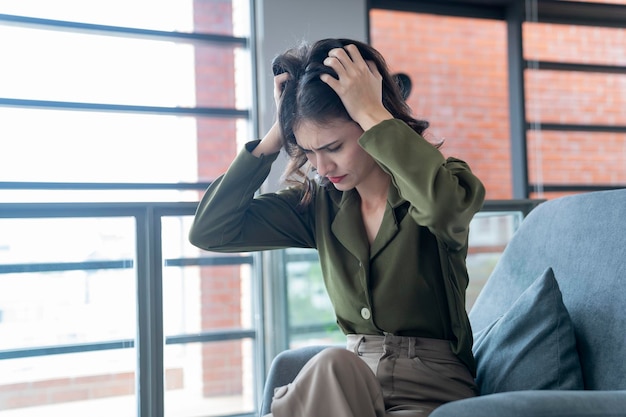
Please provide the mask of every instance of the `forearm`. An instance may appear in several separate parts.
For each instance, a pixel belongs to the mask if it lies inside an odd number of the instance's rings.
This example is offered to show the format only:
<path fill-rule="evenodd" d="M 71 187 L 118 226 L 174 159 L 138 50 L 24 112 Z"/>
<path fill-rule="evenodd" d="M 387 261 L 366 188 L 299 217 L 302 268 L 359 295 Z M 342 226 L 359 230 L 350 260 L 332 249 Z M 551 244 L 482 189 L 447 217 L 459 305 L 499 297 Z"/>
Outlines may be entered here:
<path fill-rule="evenodd" d="M 275 154 L 279 152 L 282 146 L 282 137 L 280 129 L 278 123 L 274 123 L 268 132 L 261 141 L 252 151 L 251 154 L 258 158 L 264 155 L 271 155 Z"/>
<path fill-rule="evenodd" d="M 311 206 L 306 212 L 299 208 L 301 193 L 297 190 L 284 190 L 279 193 L 272 193 L 256 196 L 257 191 L 269 173 L 272 163 L 278 154 L 254 157 L 253 152 L 261 144 L 257 141 L 248 143 L 233 162 L 228 171 L 210 186 L 200 202 L 188 237 L 192 244 L 203 249 L 219 252 L 238 252 L 276 249 L 288 247 L 314 247 L 313 225 L 314 217 Z"/>
<path fill-rule="evenodd" d="M 226 173 L 214 181 L 205 193 L 198 206 L 189 235 L 191 243 L 201 248 L 212 250 L 222 246 L 235 235 L 242 222 L 242 217 L 258 189 L 269 173 L 272 161 L 276 157 L 260 158 L 251 158 L 249 149 L 244 149 L 240 152 L 231 165 Z M 256 143 L 252 142 L 246 145 L 249 148 L 254 147 Z"/>

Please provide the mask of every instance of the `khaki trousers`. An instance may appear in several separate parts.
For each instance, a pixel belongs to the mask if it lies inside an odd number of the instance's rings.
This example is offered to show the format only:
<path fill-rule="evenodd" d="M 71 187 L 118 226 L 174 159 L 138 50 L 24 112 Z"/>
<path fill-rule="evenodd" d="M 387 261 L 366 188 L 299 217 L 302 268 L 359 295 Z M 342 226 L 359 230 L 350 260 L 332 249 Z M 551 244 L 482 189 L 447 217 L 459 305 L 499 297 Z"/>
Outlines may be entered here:
<path fill-rule="evenodd" d="M 449 401 L 476 396 L 478 391 L 473 378 L 465 365 L 452 353 L 449 342 L 444 340 L 387 335 L 383 336 L 349 335 L 347 349 L 329 348 L 319 353 L 306 364 L 292 383 L 276 389 L 269 417 L 424 417 L 431 413 L 436 407 Z"/>

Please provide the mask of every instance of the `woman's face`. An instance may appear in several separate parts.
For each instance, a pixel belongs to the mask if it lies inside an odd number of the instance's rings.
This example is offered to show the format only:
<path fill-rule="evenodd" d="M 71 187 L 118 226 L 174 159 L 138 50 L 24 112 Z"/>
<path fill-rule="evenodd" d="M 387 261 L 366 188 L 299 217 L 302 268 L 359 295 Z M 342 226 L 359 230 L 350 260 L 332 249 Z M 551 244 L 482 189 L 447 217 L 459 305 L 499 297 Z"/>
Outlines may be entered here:
<path fill-rule="evenodd" d="M 328 123 L 320 124 L 306 120 L 300 123 L 294 131 L 297 143 L 319 175 L 327 178 L 338 190 L 345 191 L 358 187 L 378 166 L 372 157 L 358 144 L 358 140 L 363 133 L 361 127 L 355 122 L 342 119 L 336 119 Z"/>

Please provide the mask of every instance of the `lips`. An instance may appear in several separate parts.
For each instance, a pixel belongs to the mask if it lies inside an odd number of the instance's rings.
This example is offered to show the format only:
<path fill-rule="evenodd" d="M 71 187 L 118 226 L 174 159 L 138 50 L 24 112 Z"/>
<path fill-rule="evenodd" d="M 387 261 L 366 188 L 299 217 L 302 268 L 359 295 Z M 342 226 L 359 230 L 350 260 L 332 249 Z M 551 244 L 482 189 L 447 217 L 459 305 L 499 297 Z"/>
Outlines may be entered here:
<path fill-rule="evenodd" d="M 335 184 L 340 182 L 347 176 L 345 175 L 338 177 L 327 177 L 329 181 L 330 181 Z"/>

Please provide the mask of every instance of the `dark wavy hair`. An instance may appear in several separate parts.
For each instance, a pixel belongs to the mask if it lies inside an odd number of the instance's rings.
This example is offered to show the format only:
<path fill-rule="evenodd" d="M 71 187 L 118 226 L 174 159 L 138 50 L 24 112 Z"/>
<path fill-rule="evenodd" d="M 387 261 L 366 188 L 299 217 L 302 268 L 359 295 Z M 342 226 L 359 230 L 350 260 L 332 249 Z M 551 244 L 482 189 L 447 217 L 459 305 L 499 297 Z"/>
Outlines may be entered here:
<path fill-rule="evenodd" d="M 304 43 L 275 57 L 272 63 L 272 68 L 275 75 L 286 72 L 291 76 L 284 84 L 278 112 L 278 118 L 283 138 L 283 147 L 290 158 L 284 177 L 288 183 L 301 187 L 304 191 L 301 204 L 307 204 L 310 200 L 313 187 L 309 174 L 301 170 L 307 161 L 307 157 L 297 145 L 294 131 L 302 121 L 308 121 L 323 124 L 339 118 L 352 121 L 340 98 L 330 86 L 320 80 L 320 75 L 326 73 L 338 79 L 337 73 L 330 67 L 323 64 L 330 50 L 352 44 L 356 46 L 365 60 L 374 62 L 382 77 L 382 102 L 386 109 L 396 118 L 404 121 L 420 135 L 428 128 L 428 122 L 412 117 L 411 110 L 403 98 L 400 86 L 395 78 L 391 75 L 383 56 L 371 46 L 355 40 L 338 38 L 340 39 L 324 39 L 311 44 Z"/>

